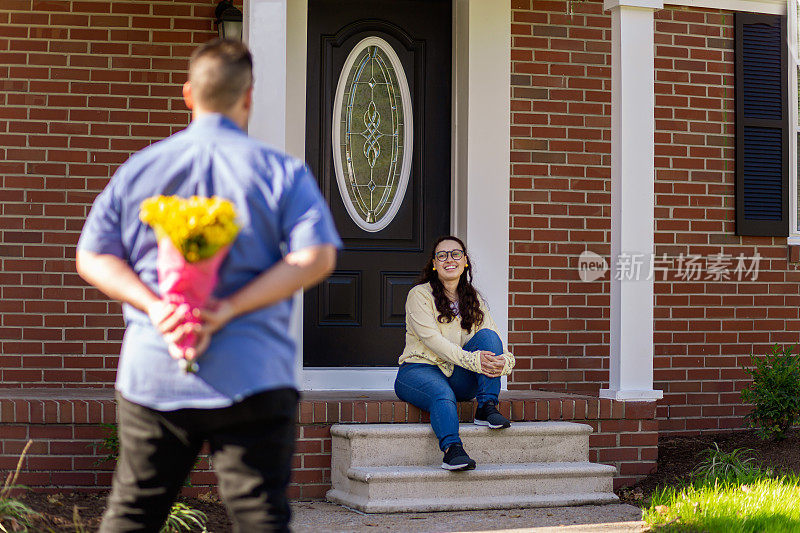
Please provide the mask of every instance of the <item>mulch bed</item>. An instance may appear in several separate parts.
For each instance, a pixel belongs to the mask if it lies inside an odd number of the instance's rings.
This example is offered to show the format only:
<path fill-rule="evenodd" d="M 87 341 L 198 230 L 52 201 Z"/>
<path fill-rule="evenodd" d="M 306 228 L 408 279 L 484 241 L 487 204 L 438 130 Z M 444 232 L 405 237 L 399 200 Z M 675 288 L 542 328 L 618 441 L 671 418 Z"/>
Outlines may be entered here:
<path fill-rule="evenodd" d="M 16 497 L 21 501 L 36 511 L 41 513 L 41 517 L 34 520 L 34 531 L 76 532 L 74 517 L 76 508 L 79 517 L 79 521 L 85 531 L 98 531 L 102 515 L 105 509 L 108 493 L 82 493 L 78 492 L 49 494 L 34 492 L 29 492 Z M 232 525 L 229 519 L 224 506 L 215 495 L 209 493 L 196 498 L 178 497 L 180 501 L 206 514 L 208 531 L 214 533 L 224 533 L 232 531 Z"/>
<path fill-rule="evenodd" d="M 685 482 L 694 468 L 702 458 L 703 452 L 717 444 L 722 451 L 729 452 L 738 448 L 753 449 L 753 455 L 764 468 L 772 468 L 775 472 L 800 474 L 800 431 L 795 431 L 785 440 L 780 442 L 762 441 L 752 430 L 731 433 L 685 437 L 666 437 L 659 442 L 658 470 L 632 487 L 619 490 L 621 501 L 641 506 L 646 505 L 650 495 L 659 486 L 671 485 L 676 486 Z M 107 493 L 62 493 L 50 494 L 29 492 L 20 496 L 21 500 L 43 516 L 36 521 L 36 531 L 74 532 L 73 518 L 76 507 L 85 531 L 94 531 L 98 528 L 106 501 Z M 223 504 L 212 493 L 195 498 L 180 498 L 181 501 L 205 513 L 208 517 L 208 531 L 215 533 L 231 532 L 232 528 Z"/>
<path fill-rule="evenodd" d="M 657 487 L 670 486 L 680 486 L 689 480 L 691 472 L 704 457 L 704 452 L 716 444 L 721 451 L 728 453 L 736 449 L 747 449 L 752 451 L 749 455 L 755 458 L 763 469 L 770 469 L 779 474 L 793 474 L 800 475 L 800 431 L 794 429 L 785 440 L 776 442 L 761 440 L 752 430 L 721 434 L 686 437 L 664 437 L 659 442 L 658 470 L 631 487 L 617 491 L 622 501 L 640 506 L 647 505 L 650 496 Z"/>

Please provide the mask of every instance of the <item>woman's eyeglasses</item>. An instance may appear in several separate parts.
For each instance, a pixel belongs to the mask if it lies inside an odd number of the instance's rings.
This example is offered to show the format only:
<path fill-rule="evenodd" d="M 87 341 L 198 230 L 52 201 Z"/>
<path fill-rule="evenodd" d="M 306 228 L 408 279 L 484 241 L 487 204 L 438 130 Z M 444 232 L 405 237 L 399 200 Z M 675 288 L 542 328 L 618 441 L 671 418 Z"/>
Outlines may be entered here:
<path fill-rule="evenodd" d="M 444 251 L 440 251 L 435 254 L 435 258 L 440 262 L 445 262 L 448 258 L 448 254 L 454 261 L 458 261 L 464 257 L 464 253 L 463 250 L 455 249 L 456 250 Z"/>

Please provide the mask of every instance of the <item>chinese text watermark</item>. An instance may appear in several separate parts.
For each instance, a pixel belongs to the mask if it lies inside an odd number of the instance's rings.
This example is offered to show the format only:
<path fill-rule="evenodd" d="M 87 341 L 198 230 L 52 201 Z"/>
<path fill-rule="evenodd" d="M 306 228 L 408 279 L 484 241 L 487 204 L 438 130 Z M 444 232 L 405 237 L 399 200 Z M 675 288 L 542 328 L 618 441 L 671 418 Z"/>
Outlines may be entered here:
<path fill-rule="evenodd" d="M 737 255 L 718 253 L 705 256 L 698 254 L 680 254 L 676 256 L 624 252 L 619 254 L 613 264 L 612 273 L 614 279 L 626 281 L 652 280 L 665 281 L 669 278 L 674 281 L 754 281 L 758 279 L 761 257 L 758 252 L 751 256 L 745 256 L 744 252 Z M 594 281 L 602 278 L 610 268 L 605 258 L 591 251 L 585 251 L 580 254 L 578 262 L 579 277 L 583 281 Z"/>

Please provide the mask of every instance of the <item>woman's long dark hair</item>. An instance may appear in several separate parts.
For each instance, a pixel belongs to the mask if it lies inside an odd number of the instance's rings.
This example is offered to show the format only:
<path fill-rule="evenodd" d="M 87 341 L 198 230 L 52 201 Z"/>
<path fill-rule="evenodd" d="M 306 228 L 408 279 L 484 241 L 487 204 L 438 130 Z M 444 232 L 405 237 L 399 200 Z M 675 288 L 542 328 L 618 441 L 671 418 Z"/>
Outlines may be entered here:
<path fill-rule="evenodd" d="M 458 301 L 461 326 L 464 330 L 470 331 L 473 326 L 479 326 L 483 323 L 484 315 L 480 308 L 480 302 L 477 290 L 472 286 L 473 267 L 464 244 L 459 238 L 452 236 L 444 236 L 437 239 L 432 247 L 430 256 L 415 285 L 430 283 L 436 307 L 439 314 L 437 319 L 441 323 L 450 322 L 455 319 L 455 315 L 450 305 L 450 301 L 446 295 L 443 285 L 434 269 L 436 247 L 443 241 L 450 240 L 458 243 L 464 252 L 467 265 L 460 277 L 456 290 Z"/>

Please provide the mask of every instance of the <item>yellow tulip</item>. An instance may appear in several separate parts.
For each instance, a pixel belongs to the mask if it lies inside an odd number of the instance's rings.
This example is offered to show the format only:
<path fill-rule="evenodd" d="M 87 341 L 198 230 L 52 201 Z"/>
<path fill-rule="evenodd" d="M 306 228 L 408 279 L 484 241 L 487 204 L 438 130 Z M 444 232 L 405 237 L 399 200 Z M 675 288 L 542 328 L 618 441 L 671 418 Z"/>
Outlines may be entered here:
<path fill-rule="evenodd" d="M 233 203 L 228 200 L 216 196 L 209 198 L 194 196 L 187 199 L 174 196 L 154 196 L 143 201 L 140 207 L 139 219 L 153 227 L 159 239 L 166 235 L 190 263 L 211 257 L 222 248 L 235 240 L 239 230 L 235 221 L 236 213 Z"/>

